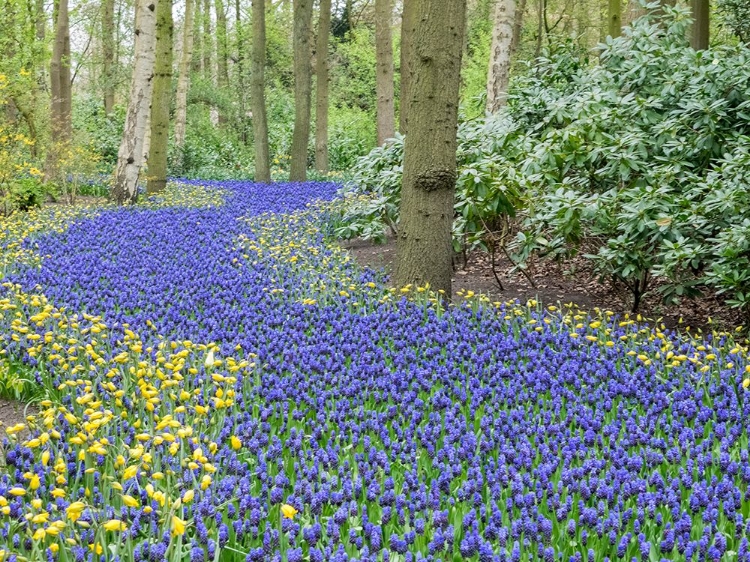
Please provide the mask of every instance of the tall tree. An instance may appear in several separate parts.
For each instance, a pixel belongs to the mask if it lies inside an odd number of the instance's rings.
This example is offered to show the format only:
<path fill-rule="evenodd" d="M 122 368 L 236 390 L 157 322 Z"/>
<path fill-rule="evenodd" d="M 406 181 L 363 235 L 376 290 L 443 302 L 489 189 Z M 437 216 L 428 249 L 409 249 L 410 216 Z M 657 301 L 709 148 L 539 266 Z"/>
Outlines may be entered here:
<path fill-rule="evenodd" d="M 185 139 L 187 112 L 187 96 L 190 79 L 190 74 L 193 56 L 194 20 L 193 22 L 194 7 L 200 6 L 200 0 L 186 0 L 183 28 L 182 50 L 179 67 L 179 74 L 176 93 L 175 125 L 174 134 L 178 157 L 178 169 L 182 165 L 182 149 L 184 145 Z"/>
<path fill-rule="evenodd" d="M 692 0 L 693 23 L 691 37 L 691 46 L 696 50 L 703 50 L 708 49 L 709 45 L 710 19 L 710 4 L 709 0 Z"/>
<path fill-rule="evenodd" d="M 203 74 L 203 58 L 202 54 L 203 50 L 202 35 L 203 21 L 202 8 L 202 4 L 201 0 L 195 0 L 195 5 L 194 9 L 193 22 L 194 27 L 192 35 L 193 35 L 193 50 L 195 55 L 192 61 L 192 70 L 197 73 Z"/>
<path fill-rule="evenodd" d="M 517 17 L 515 0 L 497 0 L 495 5 L 492 37 L 486 94 L 486 110 L 493 114 L 505 105 L 510 78 L 511 63 L 513 44 L 514 29 Z"/>
<path fill-rule="evenodd" d="M 123 135 L 119 150 L 111 195 L 114 201 L 119 204 L 134 203 L 137 199 L 137 183 L 143 160 L 143 145 L 150 108 L 152 94 L 155 63 L 155 36 L 157 3 L 168 0 L 138 0 L 136 4 L 135 58 L 128 109 L 126 115 Z"/>
<path fill-rule="evenodd" d="M 171 98 L 173 53 L 173 27 L 172 0 L 159 0 L 156 16 L 156 56 L 150 120 L 150 150 L 146 153 L 148 160 L 148 170 L 147 193 L 156 193 L 165 189 L 167 178 L 167 163 Z"/>
<path fill-rule="evenodd" d="M 392 22 L 392 0 L 375 0 L 375 30 L 376 52 L 376 65 L 377 69 L 376 78 L 377 113 L 376 117 L 377 123 L 377 139 L 378 145 L 383 145 L 387 139 L 395 137 L 394 72 L 392 36 L 391 26 Z"/>
<path fill-rule="evenodd" d="M 237 93 L 239 109 L 239 123 L 241 138 L 244 145 L 248 144 L 248 138 L 246 120 L 246 102 L 245 81 L 246 77 L 245 72 L 245 30 L 242 22 L 240 0 L 235 0 L 234 4 L 235 12 L 235 25 L 234 29 L 235 35 L 236 59 L 236 77 Z"/>
<path fill-rule="evenodd" d="M 216 51 L 217 69 L 217 85 L 224 90 L 228 87 L 229 80 L 228 73 L 228 63 L 227 22 L 226 12 L 224 0 L 215 0 L 216 26 L 217 47 Z M 224 123 L 228 120 L 224 112 L 220 112 L 219 116 L 220 122 Z"/>
<path fill-rule="evenodd" d="M 115 40 L 114 36 L 115 28 L 115 0 L 104 0 L 102 7 L 102 43 L 103 71 L 104 109 L 106 115 L 110 115 L 114 107 L 115 87 L 114 66 L 115 52 Z"/>
<path fill-rule="evenodd" d="M 57 0 L 55 7 L 55 18 L 54 27 L 55 31 L 51 62 L 50 63 L 51 97 L 50 117 L 52 145 L 47 153 L 46 168 L 46 175 L 48 179 L 55 178 L 58 173 L 60 149 L 69 143 L 72 135 L 72 110 L 70 39 L 69 15 L 68 0 Z"/>
<path fill-rule="evenodd" d="M 608 0 L 608 35 L 614 38 L 621 36 L 622 24 L 622 11 L 621 0 Z"/>
<path fill-rule="evenodd" d="M 203 63 L 204 78 L 211 81 L 213 74 L 213 38 L 211 12 L 211 0 L 203 0 L 203 18 L 202 22 L 203 30 L 203 35 L 202 39 L 203 49 L 202 53 L 203 59 Z"/>
<path fill-rule="evenodd" d="M 328 149 L 329 76 L 328 51 L 331 22 L 331 0 L 320 0 L 317 44 L 316 55 L 316 128 L 315 151 L 315 162 L 316 170 L 322 173 L 327 173 L 329 168 Z"/>
<path fill-rule="evenodd" d="M 413 46 L 412 45 L 416 20 L 416 4 L 415 0 L 404 0 L 402 14 L 400 45 L 400 87 L 399 110 L 399 129 L 402 134 L 406 134 L 407 130 L 407 112 L 408 100 L 410 95 L 411 73 L 410 65 L 411 63 Z"/>
<path fill-rule="evenodd" d="M 268 130 L 266 116 L 265 91 L 265 79 L 264 74 L 266 51 L 265 9 L 265 0 L 252 0 L 252 30 L 253 36 L 251 66 L 251 98 L 255 161 L 255 181 L 268 184 L 271 180 L 270 173 L 270 162 L 268 140 Z"/>
<path fill-rule="evenodd" d="M 295 116 L 291 150 L 290 181 L 306 181 L 307 151 L 309 141 L 310 129 L 311 99 L 311 30 L 313 7 L 313 0 L 294 0 L 293 5 L 294 33 L 293 40 Z"/>
<path fill-rule="evenodd" d="M 526 0 L 519 0 L 516 11 L 515 16 L 511 46 L 511 52 L 515 54 L 520 44 L 523 28 L 523 24 L 526 7 Z"/>
<path fill-rule="evenodd" d="M 466 12 L 466 0 L 415 0 L 416 18 L 410 61 L 412 72 L 408 103 L 408 133 L 405 140 L 402 191 L 396 265 L 394 278 L 396 286 L 429 284 L 435 291 L 442 291 L 446 298 L 451 298 L 452 250 L 452 230 L 456 168 L 457 127 L 461 61 Z"/>

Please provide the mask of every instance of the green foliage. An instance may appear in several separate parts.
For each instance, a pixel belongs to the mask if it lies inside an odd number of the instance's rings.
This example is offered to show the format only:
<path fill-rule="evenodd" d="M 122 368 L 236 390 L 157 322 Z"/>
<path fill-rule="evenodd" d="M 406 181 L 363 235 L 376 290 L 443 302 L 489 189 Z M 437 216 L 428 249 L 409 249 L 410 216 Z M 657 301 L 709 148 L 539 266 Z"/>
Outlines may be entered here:
<path fill-rule="evenodd" d="M 742 42 L 746 43 L 750 42 L 750 4 L 745 0 L 717 0 L 716 6 L 722 21 Z"/>
<path fill-rule="evenodd" d="M 714 286 L 736 306 L 745 307 L 750 298 L 750 189 L 746 180 L 750 175 L 750 50 L 742 45 L 697 52 L 689 47 L 686 37 L 690 21 L 688 11 L 675 7 L 662 16 L 650 14 L 624 30 L 623 36 L 600 46 L 599 64 L 593 65 L 574 42 L 563 43 L 537 60 L 534 66 L 514 81 L 510 105 L 501 115 L 461 122 L 458 135 L 458 176 L 454 236 L 455 248 L 508 246 L 521 264 L 533 256 L 563 259 L 578 253 L 591 260 L 600 276 L 630 290 L 634 310 L 647 292 L 658 287 L 667 302 L 694 295 L 707 286 Z M 376 149 L 359 161 L 355 169 L 352 203 L 345 213 L 348 223 L 339 227 L 338 235 L 381 238 L 388 227 L 397 230 L 403 139 L 392 146 Z"/>
<path fill-rule="evenodd" d="M 22 401 L 26 402 L 40 398 L 43 392 L 42 388 L 34 379 L 33 373 L 29 367 L 18 361 L 10 361 L 3 358 L 0 362 L 0 398 L 10 400 Z"/>
<path fill-rule="evenodd" d="M 10 195 L 12 208 L 23 211 L 27 211 L 35 207 L 40 207 L 44 201 L 46 196 L 46 190 L 44 184 L 38 179 L 34 177 L 24 177 L 15 179 L 11 184 Z"/>

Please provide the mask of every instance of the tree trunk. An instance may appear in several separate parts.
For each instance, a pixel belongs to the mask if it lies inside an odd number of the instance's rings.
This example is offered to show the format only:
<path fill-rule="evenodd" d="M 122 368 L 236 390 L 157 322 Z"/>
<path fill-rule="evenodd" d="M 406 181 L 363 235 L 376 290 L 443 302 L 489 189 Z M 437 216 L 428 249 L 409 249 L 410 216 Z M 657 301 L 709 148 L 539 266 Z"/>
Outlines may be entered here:
<path fill-rule="evenodd" d="M 215 0 L 216 25 L 217 47 L 217 85 L 225 92 L 229 82 L 228 73 L 228 58 L 227 29 L 226 12 L 224 4 L 224 0 Z M 227 123 L 227 118 L 225 112 L 219 112 L 219 123 Z"/>
<path fill-rule="evenodd" d="M 526 8 L 526 0 L 519 0 L 515 13 L 515 17 L 513 25 L 513 35 L 511 45 L 511 53 L 515 54 L 520 44 L 523 28 L 523 21 Z"/>
<path fill-rule="evenodd" d="M 608 0 L 608 35 L 614 38 L 621 36 L 622 24 L 622 15 L 621 0 Z"/>
<path fill-rule="evenodd" d="M 311 31 L 313 0 L 294 0 L 293 4 L 294 18 L 294 35 L 293 39 L 294 65 L 295 119 L 291 150 L 290 175 L 290 181 L 297 182 L 306 180 L 308 141 L 309 143 L 311 103 Z"/>
<path fill-rule="evenodd" d="M 409 88 L 411 80 L 411 70 L 410 66 L 412 57 L 412 44 L 416 19 L 416 0 L 403 0 L 403 6 L 401 28 L 400 63 L 400 86 L 399 109 L 399 127 L 401 134 L 405 135 L 407 132 L 407 109 L 410 92 Z"/>
<path fill-rule="evenodd" d="M 109 116 L 113 110 L 114 104 L 115 89 L 114 66 L 114 55 L 115 43 L 114 34 L 115 24 L 114 20 L 115 12 L 115 0 L 105 0 L 103 3 L 102 26 L 103 84 L 105 114 Z"/>
<path fill-rule="evenodd" d="M 146 130 L 152 94 L 155 62 L 156 0 L 138 0 L 136 5 L 135 58 L 128 109 L 126 115 L 122 141 L 118 153 L 118 158 L 112 190 L 112 198 L 118 205 L 133 203 L 137 200 L 137 183 L 143 158 L 143 142 Z"/>
<path fill-rule="evenodd" d="M 193 51 L 195 55 L 192 61 L 192 71 L 203 76 L 204 71 L 203 64 L 203 49 L 202 34 L 203 20 L 201 0 L 195 0 L 194 23 L 193 38 L 194 36 L 194 47 Z"/>
<path fill-rule="evenodd" d="M 708 49 L 709 45 L 710 17 L 710 4 L 709 0 L 692 0 L 693 23 L 691 37 L 691 46 L 696 50 L 704 50 Z"/>
<path fill-rule="evenodd" d="M 377 139 L 378 145 L 383 145 L 387 140 L 395 136 L 394 78 L 393 50 L 391 25 L 392 21 L 392 0 L 375 0 L 375 30 L 376 52 L 376 65 L 377 69 L 376 80 L 377 112 Z"/>
<path fill-rule="evenodd" d="M 495 113 L 506 104 L 507 93 L 510 80 L 511 61 L 514 27 L 516 20 L 516 0 L 497 0 L 495 7 L 493 28 L 486 94 L 486 108 L 488 112 Z"/>
<path fill-rule="evenodd" d="M 428 285 L 447 299 L 451 299 L 452 249 L 452 229 L 456 166 L 457 128 L 461 59 L 466 13 L 466 0 L 413 0 L 416 5 L 416 24 L 410 61 L 413 71 L 407 110 L 409 119 L 404 151 L 404 166 L 396 265 L 394 280 L 397 288 L 409 284 Z"/>
<path fill-rule="evenodd" d="M 268 130 L 266 116 L 265 91 L 265 82 L 264 73 L 266 53 L 265 10 L 265 0 L 252 0 L 252 31 L 253 37 L 251 63 L 251 99 L 255 162 L 255 182 L 270 183 L 270 162 L 268 140 Z"/>
<path fill-rule="evenodd" d="M 148 170 L 147 193 L 157 193 L 165 189 L 167 178 L 167 163 L 169 132 L 172 79 L 173 49 L 173 29 L 172 0 L 159 0 L 156 18 L 156 58 L 150 121 L 150 151 L 146 153 L 148 160 Z"/>
<path fill-rule="evenodd" d="M 331 18 L 331 0 L 320 0 L 317 44 L 316 55 L 316 78 L 317 82 L 316 93 L 316 128 L 315 151 L 315 163 L 317 171 L 321 173 L 327 173 L 329 169 L 328 148 L 328 129 L 329 81 L 328 52 Z"/>
<path fill-rule="evenodd" d="M 181 169 L 182 161 L 182 150 L 185 140 L 187 109 L 187 96 L 190 79 L 190 74 L 193 57 L 193 40 L 194 34 L 193 7 L 199 5 L 200 0 L 186 0 L 186 4 L 183 28 L 183 40 L 181 57 L 179 67 L 179 74 L 176 93 L 176 106 L 174 138 L 177 149 L 178 169 Z"/>
<path fill-rule="evenodd" d="M 71 92 L 70 39 L 68 0 L 58 0 L 56 4 L 55 17 L 55 34 L 50 65 L 51 91 L 51 137 L 52 145 L 47 153 L 46 166 L 46 176 L 48 180 L 56 179 L 58 172 L 60 151 L 70 143 L 72 135 L 71 106 L 72 107 Z"/>
<path fill-rule="evenodd" d="M 239 116 L 238 123 L 240 128 L 241 140 L 244 145 L 248 144 L 246 105 L 245 78 L 245 39 L 241 15 L 240 0 L 235 0 L 235 35 L 236 57 L 236 75 L 237 93 L 239 109 Z"/>
<path fill-rule="evenodd" d="M 203 18 L 202 22 L 203 28 L 203 36 L 202 40 L 203 44 L 203 50 L 202 54 L 203 58 L 203 64 L 204 78 L 209 81 L 212 80 L 213 74 L 213 39 L 211 13 L 211 0 L 203 0 Z"/>

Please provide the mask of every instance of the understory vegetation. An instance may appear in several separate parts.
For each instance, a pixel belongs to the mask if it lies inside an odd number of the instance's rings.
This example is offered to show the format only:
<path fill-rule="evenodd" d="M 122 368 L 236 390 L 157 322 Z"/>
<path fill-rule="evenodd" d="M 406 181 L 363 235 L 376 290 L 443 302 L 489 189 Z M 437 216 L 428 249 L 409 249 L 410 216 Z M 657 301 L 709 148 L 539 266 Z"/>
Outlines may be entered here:
<path fill-rule="evenodd" d="M 463 119 L 459 129 L 459 169 L 453 233 L 455 250 L 481 248 L 492 253 L 509 253 L 519 269 L 537 258 L 565 260 L 576 254 L 591 260 L 600 277 L 628 287 L 634 311 L 647 291 L 658 290 L 668 303 L 708 290 L 724 294 L 729 305 L 750 311 L 750 66 L 750 49 L 741 43 L 697 52 L 687 42 L 689 14 L 678 7 L 661 16 L 647 15 L 601 46 L 597 62 L 573 43 L 557 45 L 514 79 L 507 108 L 496 115 Z M 337 232 L 340 236 L 378 239 L 397 231 L 404 138 L 400 137 L 360 159 L 353 171 L 353 183 L 345 190 L 350 202 Z"/>

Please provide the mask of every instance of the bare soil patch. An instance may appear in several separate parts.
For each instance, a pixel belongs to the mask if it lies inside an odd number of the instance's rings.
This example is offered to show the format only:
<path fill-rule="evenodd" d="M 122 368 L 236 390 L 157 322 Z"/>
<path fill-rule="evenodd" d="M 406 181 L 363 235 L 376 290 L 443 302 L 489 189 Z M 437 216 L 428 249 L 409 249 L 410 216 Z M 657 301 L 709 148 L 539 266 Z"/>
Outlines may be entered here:
<path fill-rule="evenodd" d="M 458 256 L 453 278 L 453 298 L 458 301 L 469 291 L 486 295 L 492 300 L 525 302 L 533 298 L 547 305 L 572 303 L 582 309 L 591 311 L 597 308 L 621 314 L 630 313 L 632 306 L 632 299 L 624 287 L 615 287 L 611 283 L 600 281 L 587 259 L 578 257 L 563 263 L 540 261 L 529 265 L 528 273 L 536 287 L 520 271 L 513 271 L 513 264 L 504 256 L 496 258 L 495 272 L 503 286 L 502 291 L 492 270 L 489 256 L 485 253 L 477 251 L 469 254 L 465 265 Z M 679 305 L 665 305 L 656 290 L 644 297 L 639 312 L 643 318 L 673 328 L 697 330 L 732 329 L 742 324 L 742 316 L 738 311 L 725 305 L 721 297 L 707 290 L 701 298 L 683 299 Z M 389 239 L 385 244 L 375 244 L 361 238 L 341 243 L 360 265 L 391 273 L 395 262 L 396 250 L 395 239 Z"/>

